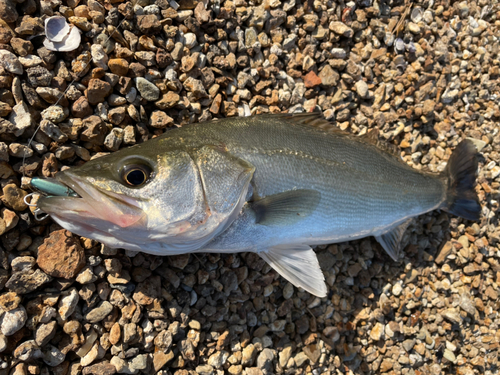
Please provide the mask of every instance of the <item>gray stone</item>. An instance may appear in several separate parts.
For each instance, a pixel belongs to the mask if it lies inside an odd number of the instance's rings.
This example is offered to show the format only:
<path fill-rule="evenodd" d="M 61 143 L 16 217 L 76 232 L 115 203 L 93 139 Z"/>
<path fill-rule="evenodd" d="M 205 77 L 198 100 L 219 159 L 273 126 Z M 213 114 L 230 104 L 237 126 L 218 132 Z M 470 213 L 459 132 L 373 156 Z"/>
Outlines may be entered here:
<path fill-rule="evenodd" d="M 160 95 L 160 91 L 158 87 L 144 78 L 142 77 L 136 77 L 135 80 L 137 89 L 141 95 L 141 97 L 148 101 L 154 101 L 158 100 Z"/>

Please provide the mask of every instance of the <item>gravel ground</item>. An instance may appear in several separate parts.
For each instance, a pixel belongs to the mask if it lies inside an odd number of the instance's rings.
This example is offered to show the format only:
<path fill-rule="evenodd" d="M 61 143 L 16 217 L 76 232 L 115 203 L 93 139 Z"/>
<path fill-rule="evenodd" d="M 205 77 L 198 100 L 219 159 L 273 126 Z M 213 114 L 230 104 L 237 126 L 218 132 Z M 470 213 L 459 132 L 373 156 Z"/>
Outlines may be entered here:
<path fill-rule="evenodd" d="M 498 374 L 499 341 L 500 230 L 498 224 L 500 173 L 499 97 L 500 93 L 500 7 L 497 1 L 350 1 L 256 1 L 138 0 L 133 2 L 120 0 L 0 0 L 0 182 L 3 192 L 0 205 L 0 374 L 172 374 L 176 375 L 245 374 Z M 418 218 L 406 233 L 404 259 L 393 263 L 373 238 L 321 247 L 316 250 L 331 293 L 322 300 L 293 287 L 254 254 L 159 257 L 113 250 L 60 229 L 49 219 L 37 222 L 23 200 L 28 191 L 29 176 L 53 176 L 57 171 L 150 138 L 176 126 L 221 117 L 300 110 L 317 110 L 341 128 L 359 134 L 379 127 L 381 136 L 401 148 L 403 159 L 419 170 L 441 171 L 459 139 L 473 138 L 481 151 L 477 191 L 483 208 L 481 222 L 469 222 L 436 211 Z M 61 14 L 82 31 L 82 44 L 74 52 L 52 52 L 43 47 L 45 18 Z"/>

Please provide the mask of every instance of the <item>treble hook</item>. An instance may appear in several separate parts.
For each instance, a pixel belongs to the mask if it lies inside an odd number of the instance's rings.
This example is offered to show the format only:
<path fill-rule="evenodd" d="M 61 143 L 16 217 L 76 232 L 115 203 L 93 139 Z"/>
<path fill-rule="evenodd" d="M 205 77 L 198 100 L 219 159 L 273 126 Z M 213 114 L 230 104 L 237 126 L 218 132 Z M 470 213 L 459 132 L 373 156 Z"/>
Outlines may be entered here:
<path fill-rule="evenodd" d="M 42 221 L 46 219 L 49 215 L 45 213 L 45 216 L 41 217 L 38 216 L 39 214 L 44 213 L 41 209 L 37 208 L 33 213 L 35 220 L 40 221 Z"/>
<path fill-rule="evenodd" d="M 34 195 L 36 193 L 31 193 L 29 194 L 25 196 L 24 196 L 23 200 L 26 205 L 30 207 L 35 207 L 38 205 L 34 204 L 33 204 L 27 201 L 27 199 Z"/>

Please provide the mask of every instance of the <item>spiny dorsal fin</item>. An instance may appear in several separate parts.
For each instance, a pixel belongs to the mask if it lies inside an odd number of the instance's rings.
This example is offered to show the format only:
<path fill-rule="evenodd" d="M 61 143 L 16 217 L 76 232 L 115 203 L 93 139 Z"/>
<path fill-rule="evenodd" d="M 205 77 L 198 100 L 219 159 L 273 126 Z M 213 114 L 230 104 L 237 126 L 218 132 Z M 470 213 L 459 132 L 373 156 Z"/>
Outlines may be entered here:
<path fill-rule="evenodd" d="M 339 134 L 350 135 L 350 133 L 345 132 L 333 124 L 329 121 L 323 118 L 321 113 L 317 112 L 306 112 L 308 113 L 280 114 L 277 116 L 281 116 L 286 120 L 297 124 L 304 125 L 320 130 L 324 132 L 331 133 Z"/>
<path fill-rule="evenodd" d="M 307 113 L 283 114 L 272 115 L 275 116 L 279 116 L 290 122 L 303 125 L 317 129 L 327 133 L 332 133 L 339 135 L 349 136 L 366 143 L 374 145 L 379 148 L 379 149 L 399 158 L 401 154 L 399 147 L 383 140 L 379 138 L 379 129 L 375 128 L 368 131 L 365 135 L 357 137 L 350 133 L 342 130 L 327 120 L 323 118 L 321 113 L 315 112 L 311 112 Z"/>
<path fill-rule="evenodd" d="M 360 139 L 363 141 L 374 145 L 380 149 L 394 156 L 399 157 L 401 156 L 401 152 L 398 146 L 392 144 L 379 138 L 379 128 L 374 128 L 370 130 L 364 135 L 360 136 Z"/>

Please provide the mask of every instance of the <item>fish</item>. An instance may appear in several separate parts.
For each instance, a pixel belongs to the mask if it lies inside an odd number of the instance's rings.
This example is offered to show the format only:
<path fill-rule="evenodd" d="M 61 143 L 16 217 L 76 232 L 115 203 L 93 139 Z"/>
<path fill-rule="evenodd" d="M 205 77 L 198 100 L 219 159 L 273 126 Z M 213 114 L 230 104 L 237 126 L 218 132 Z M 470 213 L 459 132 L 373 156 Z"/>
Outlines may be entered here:
<path fill-rule="evenodd" d="M 231 253 L 255 252 L 289 282 L 318 297 L 327 296 L 325 280 L 313 247 L 373 236 L 393 259 L 399 260 L 403 234 L 414 217 L 439 209 L 469 220 L 479 220 L 481 207 L 474 188 L 478 169 L 477 150 L 470 139 L 460 142 L 450 157 L 444 172 L 438 174 L 419 171 L 405 163 L 396 147 L 378 139 L 376 131 L 360 137 L 343 131 L 316 113 L 299 114 L 268 114 L 187 125 L 167 131 L 162 135 L 137 145 L 89 161 L 82 165 L 58 172 L 53 180 L 36 183 L 38 189 L 47 192 L 37 200 L 37 208 L 49 215 L 62 227 L 78 235 L 96 240 L 112 248 L 118 248 L 158 255 L 170 255 L 203 252 Z"/>

